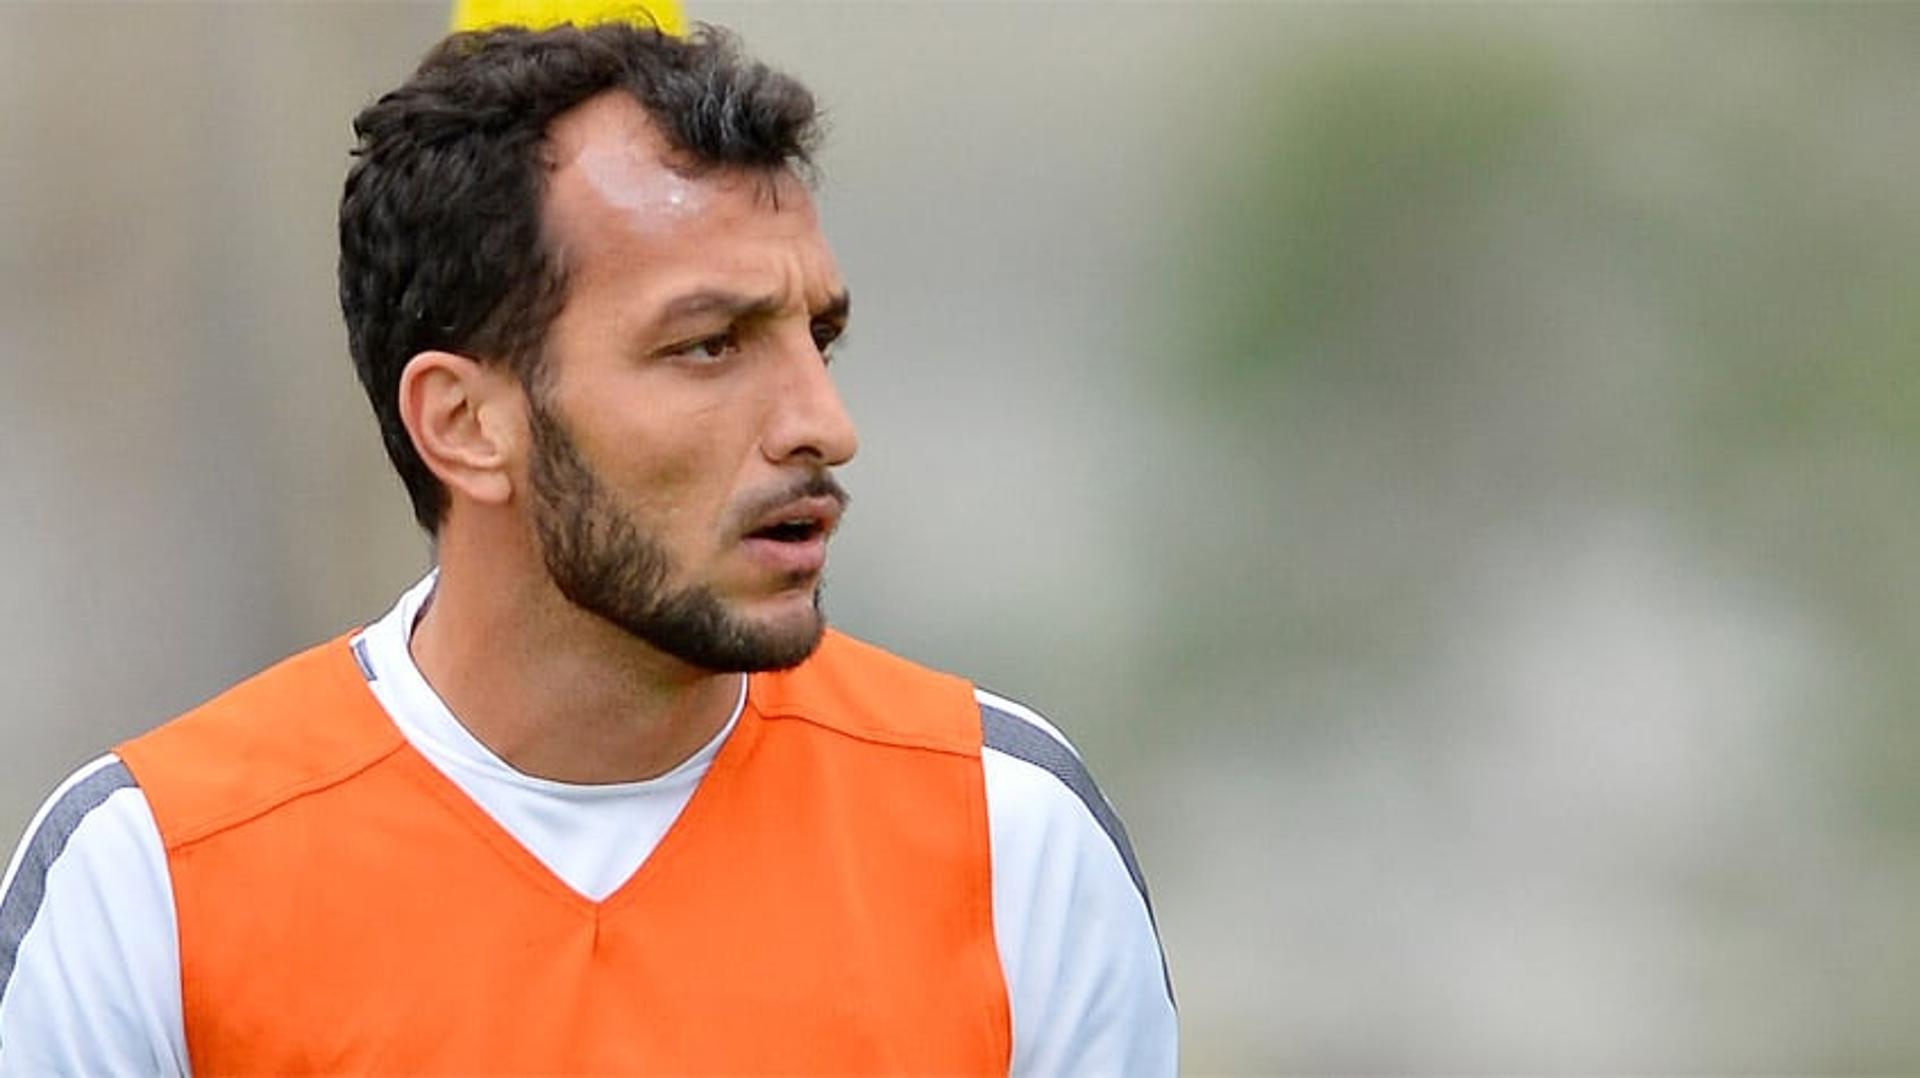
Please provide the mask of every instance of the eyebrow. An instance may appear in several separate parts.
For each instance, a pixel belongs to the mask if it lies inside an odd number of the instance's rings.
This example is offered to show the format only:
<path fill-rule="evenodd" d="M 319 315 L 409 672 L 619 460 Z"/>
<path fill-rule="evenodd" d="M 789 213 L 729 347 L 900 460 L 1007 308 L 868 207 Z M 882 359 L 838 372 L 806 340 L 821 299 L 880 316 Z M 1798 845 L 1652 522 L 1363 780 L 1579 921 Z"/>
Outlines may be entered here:
<path fill-rule="evenodd" d="M 722 315 L 730 322 L 759 320 L 776 316 L 785 306 L 776 295 L 752 295 L 712 289 L 698 291 L 678 297 L 667 304 L 657 320 L 663 325 L 683 319 L 712 315 Z M 812 313 L 811 317 L 845 321 L 850 309 L 850 294 L 842 291 L 833 295 L 825 306 Z"/>

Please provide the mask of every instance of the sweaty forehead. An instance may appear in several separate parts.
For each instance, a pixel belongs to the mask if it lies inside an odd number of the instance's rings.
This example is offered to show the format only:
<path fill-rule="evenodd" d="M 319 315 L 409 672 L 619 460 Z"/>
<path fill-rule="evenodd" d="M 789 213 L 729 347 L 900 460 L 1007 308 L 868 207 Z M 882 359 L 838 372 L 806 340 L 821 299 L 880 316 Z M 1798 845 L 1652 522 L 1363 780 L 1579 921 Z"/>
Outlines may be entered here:
<path fill-rule="evenodd" d="M 546 211 L 551 225 L 568 246 L 577 250 L 626 233 L 632 238 L 669 240 L 679 234 L 752 223 L 762 228 L 777 223 L 796 230 L 817 228 L 812 200 L 803 182 L 786 170 L 770 172 L 729 168 L 695 170 L 675 167 L 677 153 L 641 106 L 624 92 L 612 91 L 596 96 L 558 117 L 548 129 L 546 155 L 550 168 Z"/>

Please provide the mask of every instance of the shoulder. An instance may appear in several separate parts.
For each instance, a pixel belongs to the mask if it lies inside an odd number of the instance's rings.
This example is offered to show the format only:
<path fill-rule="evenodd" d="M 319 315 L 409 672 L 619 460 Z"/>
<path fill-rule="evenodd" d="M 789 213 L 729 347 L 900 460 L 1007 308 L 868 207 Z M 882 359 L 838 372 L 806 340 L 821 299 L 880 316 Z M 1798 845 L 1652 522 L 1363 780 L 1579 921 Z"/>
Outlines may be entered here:
<path fill-rule="evenodd" d="M 1149 905 L 1147 886 L 1126 828 L 1076 749 L 1061 731 L 1033 708 L 985 689 L 974 689 L 982 731 L 983 762 L 997 846 L 1027 845 L 1051 837 L 1071 836 L 1075 842 L 1092 843 L 1116 859 L 1143 905 Z"/>
<path fill-rule="evenodd" d="M 266 812 L 282 802 L 347 778 L 399 749 L 405 741 L 368 688 L 361 663 L 344 636 L 300 652 L 251 677 L 171 721 L 116 748 L 117 755 L 144 790 L 169 848 Z"/>
<path fill-rule="evenodd" d="M 173 907 L 166 857 L 142 791 L 122 761 L 109 754 L 82 768 L 52 793 L 30 825 L 0 886 L 0 1071 L 107 1072 L 180 1072 L 186 1059 L 178 1019 L 178 969 Z"/>
<path fill-rule="evenodd" d="M 981 689 L 975 692 L 983 733 L 982 768 L 985 778 L 993 859 L 993 891 L 996 934 L 1014 1017 L 1015 1045 L 1014 1074 L 1094 1073 L 1171 1074 L 1177 1067 L 1177 1026 L 1170 983 L 1143 874 L 1124 826 L 1074 746 L 1050 721 L 1018 701 Z"/>
<path fill-rule="evenodd" d="M 119 839 L 138 834 L 146 814 L 137 782 L 118 757 L 106 754 L 78 770 L 59 785 L 34 816 L 7 869 L 0 909 L 0 947 L 16 946 L 42 904 L 48 878 L 84 827 L 87 841 L 75 848 L 84 852 L 108 837 Z"/>

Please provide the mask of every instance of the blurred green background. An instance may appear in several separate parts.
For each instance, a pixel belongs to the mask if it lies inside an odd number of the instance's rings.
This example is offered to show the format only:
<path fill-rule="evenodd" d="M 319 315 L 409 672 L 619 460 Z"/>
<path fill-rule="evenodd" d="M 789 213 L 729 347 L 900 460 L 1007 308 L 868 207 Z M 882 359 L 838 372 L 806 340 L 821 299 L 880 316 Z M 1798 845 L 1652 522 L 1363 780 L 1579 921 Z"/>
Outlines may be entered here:
<path fill-rule="evenodd" d="M 723 4 L 688 2 L 812 84 L 831 112 L 823 207 L 859 310 L 838 374 L 865 437 L 829 598 L 841 626 L 1035 704 L 1073 734 L 1136 836 L 1179 989 L 1189 1073 L 1920 1070 L 1920 662 L 1920 566 L 1904 549 L 1920 528 L 1920 418 L 1911 384 L 1920 314 L 1920 8 L 1905 6 Z M 333 301 L 333 219 L 353 112 L 403 75 L 445 24 L 442 3 L 0 5 L 0 667 L 0 842 L 72 767 L 292 649 L 378 615 L 427 562 L 350 371 Z"/>

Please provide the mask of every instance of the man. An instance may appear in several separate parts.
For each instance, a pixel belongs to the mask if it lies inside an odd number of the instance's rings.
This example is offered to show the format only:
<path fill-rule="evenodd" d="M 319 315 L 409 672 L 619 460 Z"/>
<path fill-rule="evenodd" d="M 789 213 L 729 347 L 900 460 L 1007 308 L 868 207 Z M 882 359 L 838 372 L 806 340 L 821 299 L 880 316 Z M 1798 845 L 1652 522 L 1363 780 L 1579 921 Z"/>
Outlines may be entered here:
<path fill-rule="evenodd" d="M 31 824 L 0 895 L 0 1070 L 75 1072 L 556 1071 L 1166 1073 L 1175 1067 L 1174 1008 L 1142 881 L 1119 823 L 1060 734 L 1028 709 L 825 629 L 818 598 L 826 547 L 847 501 L 832 473 L 857 447 L 827 364 L 851 305 L 803 180 L 816 127 L 813 99 L 797 82 L 743 58 L 721 32 L 682 37 L 613 23 L 454 34 L 405 83 L 363 112 L 341 209 L 341 293 L 353 358 L 419 522 L 434 536 L 438 567 L 373 625 L 289 659 L 78 772 Z"/>

